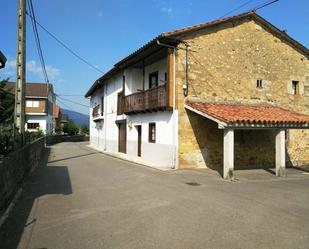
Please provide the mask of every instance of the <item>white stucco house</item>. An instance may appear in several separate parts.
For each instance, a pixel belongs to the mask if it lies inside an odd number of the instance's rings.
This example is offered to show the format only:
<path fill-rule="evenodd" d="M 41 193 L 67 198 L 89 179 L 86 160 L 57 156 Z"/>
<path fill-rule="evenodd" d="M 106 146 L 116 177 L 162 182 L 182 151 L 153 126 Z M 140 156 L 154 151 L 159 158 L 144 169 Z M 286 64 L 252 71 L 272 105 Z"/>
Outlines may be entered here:
<path fill-rule="evenodd" d="M 168 167 L 173 168 L 175 164 L 177 137 L 177 111 L 173 109 L 169 102 L 168 93 L 168 51 L 165 46 L 160 51 L 153 56 L 151 56 L 151 60 L 137 63 L 134 67 L 129 67 L 119 71 L 112 70 L 99 79 L 87 93 L 86 96 L 90 98 L 90 144 L 101 151 L 126 153 L 130 157 L 138 157 L 143 161 L 158 167 Z"/>
<path fill-rule="evenodd" d="M 26 83 L 26 108 L 25 106 L 26 112 L 26 117 L 25 130 L 29 131 L 33 131 L 42 130 L 44 134 L 51 134 L 53 131 L 53 107 L 55 104 L 55 95 L 53 89 L 53 85 L 49 83 Z M 15 82 L 10 82 L 6 84 L 6 88 L 14 94 L 15 94 Z"/>

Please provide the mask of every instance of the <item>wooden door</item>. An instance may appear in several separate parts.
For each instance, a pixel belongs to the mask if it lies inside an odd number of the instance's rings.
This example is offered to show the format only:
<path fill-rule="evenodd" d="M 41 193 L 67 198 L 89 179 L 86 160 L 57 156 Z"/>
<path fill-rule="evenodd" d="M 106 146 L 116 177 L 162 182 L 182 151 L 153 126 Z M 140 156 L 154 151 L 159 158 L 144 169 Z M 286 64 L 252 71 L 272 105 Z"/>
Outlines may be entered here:
<path fill-rule="evenodd" d="M 119 130 L 118 147 L 118 151 L 124 153 L 126 153 L 126 123 L 119 123 L 118 128 L 119 126 Z"/>
<path fill-rule="evenodd" d="M 140 158 L 141 156 L 141 144 L 142 132 L 141 125 L 137 125 L 139 126 L 136 126 L 138 134 L 138 143 L 137 154 Z"/>

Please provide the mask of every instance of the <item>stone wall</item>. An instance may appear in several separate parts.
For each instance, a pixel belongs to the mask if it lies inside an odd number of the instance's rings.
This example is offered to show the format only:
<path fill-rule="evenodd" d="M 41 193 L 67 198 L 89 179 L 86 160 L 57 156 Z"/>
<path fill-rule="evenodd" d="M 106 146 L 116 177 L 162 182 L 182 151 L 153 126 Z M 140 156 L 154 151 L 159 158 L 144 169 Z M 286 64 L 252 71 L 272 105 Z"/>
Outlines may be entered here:
<path fill-rule="evenodd" d="M 45 148 L 45 138 L 43 137 L 24 147 L 7 155 L 6 157 L 0 159 L 0 215 L 5 209 L 8 205 L 12 199 L 25 178 L 37 167 L 39 163 Z"/>
<path fill-rule="evenodd" d="M 188 80 L 189 86 L 188 97 L 199 97 L 207 101 L 255 104 L 267 104 L 274 105 L 302 113 L 309 114 L 309 65 L 307 57 L 284 41 L 275 36 L 266 28 L 252 20 L 248 19 L 237 22 L 235 21 L 184 35 L 180 38 L 184 40 L 189 44 L 188 61 Z M 181 44 L 176 56 L 176 78 L 179 115 L 179 167 L 205 167 L 222 166 L 223 133 L 218 128 L 216 124 L 185 110 L 184 105 L 185 98 L 182 87 L 185 82 L 185 46 Z M 243 133 L 237 131 L 235 135 L 235 167 L 249 165 L 274 164 L 274 131 L 250 131 Z M 287 137 L 288 155 L 287 159 L 294 165 L 309 164 L 309 130 L 290 130 Z M 299 81 L 299 95 L 292 95 L 291 80 Z M 256 79 L 263 79 L 264 88 L 256 88 Z"/>
<path fill-rule="evenodd" d="M 69 135 L 49 135 L 51 136 L 46 136 L 46 143 L 47 145 L 51 145 L 62 142 L 76 142 L 89 141 L 89 136 L 81 135 L 67 136 Z"/>

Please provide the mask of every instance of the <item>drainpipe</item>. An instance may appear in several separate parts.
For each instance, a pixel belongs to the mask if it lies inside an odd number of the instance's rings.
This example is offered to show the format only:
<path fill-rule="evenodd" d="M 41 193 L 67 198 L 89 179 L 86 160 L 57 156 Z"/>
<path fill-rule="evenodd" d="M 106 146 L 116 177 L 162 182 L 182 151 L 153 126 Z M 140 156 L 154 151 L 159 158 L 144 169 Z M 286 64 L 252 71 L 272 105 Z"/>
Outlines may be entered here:
<path fill-rule="evenodd" d="M 106 86 L 104 87 L 103 88 L 104 104 L 104 118 L 103 122 L 104 128 L 104 151 L 108 150 L 107 149 L 107 137 L 106 139 L 107 131 L 107 84 L 103 84 Z"/>
<path fill-rule="evenodd" d="M 176 136 L 176 132 L 178 135 L 178 127 L 176 130 L 178 120 L 177 120 L 175 116 L 176 108 L 175 109 L 176 101 L 176 46 L 174 46 L 160 42 L 161 41 L 157 40 L 157 44 L 160 46 L 171 48 L 173 49 L 174 70 L 174 76 L 173 83 L 174 81 L 173 88 L 174 93 L 173 96 L 173 134 L 173 143 L 174 147 L 173 160 L 173 167 L 171 168 L 175 169 L 178 167 L 177 158 L 178 151 L 177 150 L 178 138 L 176 142 L 177 134 Z"/>

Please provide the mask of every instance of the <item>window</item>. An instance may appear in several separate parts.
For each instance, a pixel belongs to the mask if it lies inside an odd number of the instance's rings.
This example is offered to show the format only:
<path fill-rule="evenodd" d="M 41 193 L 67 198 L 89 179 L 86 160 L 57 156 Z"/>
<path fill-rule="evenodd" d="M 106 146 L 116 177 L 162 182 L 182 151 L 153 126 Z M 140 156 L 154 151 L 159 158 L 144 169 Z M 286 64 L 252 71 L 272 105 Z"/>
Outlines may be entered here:
<path fill-rule="evenodd" d="M 149 142 L 151 143 L 155 143 L 156 139 L 156 124 L 154 123 L 149 123 Z"/>
<path fill-rule="evenodd" d="M 256 87 L 259 88 L 263 88 L 263 80 L 261 79 L 257 79 L 256 83 Z"/>
<path fill-rule="evenodd" d="M 27 100 L 26 103 L 26 107 L 39 107 L 39 101 L 31 100 Z"/>
<path fill-rule="evenodd" d="M 158 86 L 158 71 L 154 72 L 150 74 L 149 75 L 149 88 L 152 88 Z"/>
<path fill-rule="evenodd" d="M 299 82 L 297 81 L 292 81 L 292 94 L 295 95 L 299 94 Z"/>
<path fill-rule="evenodd" d="M 39 123 L 27 123 L 27 129 L 38 129 L 40 127 Z"/>
<path fill-rule="evenodd" d="M 164 78 L 166 84 L 168 80 L 168 78 L 167 71 L 166 73 L 165 71 Z"/>

